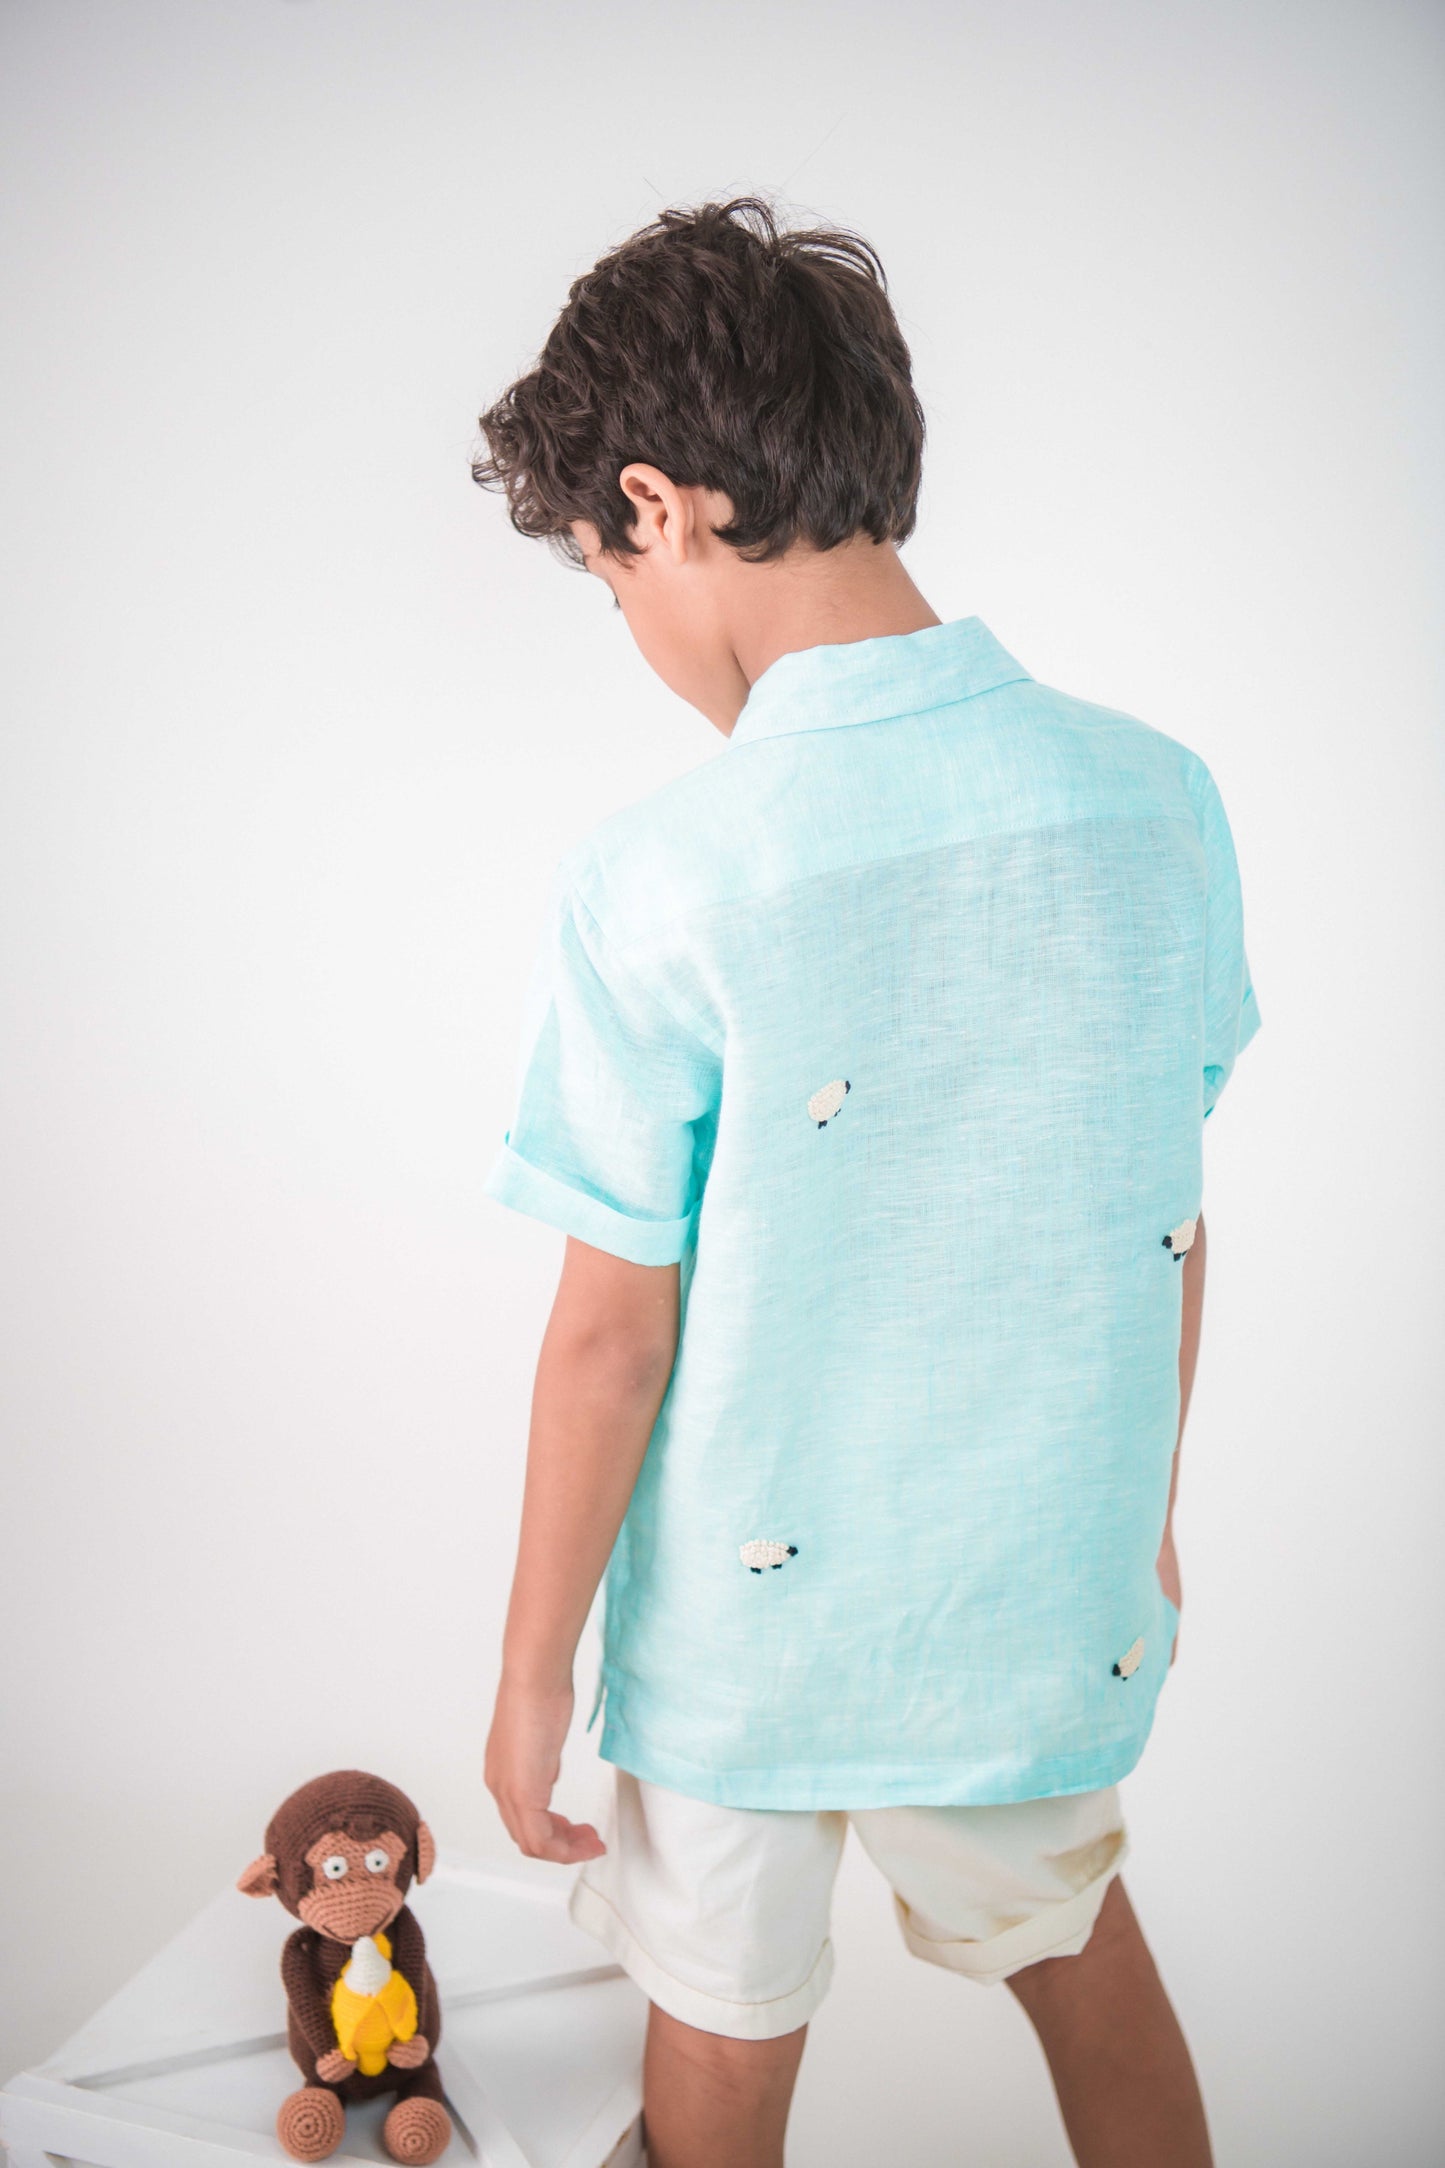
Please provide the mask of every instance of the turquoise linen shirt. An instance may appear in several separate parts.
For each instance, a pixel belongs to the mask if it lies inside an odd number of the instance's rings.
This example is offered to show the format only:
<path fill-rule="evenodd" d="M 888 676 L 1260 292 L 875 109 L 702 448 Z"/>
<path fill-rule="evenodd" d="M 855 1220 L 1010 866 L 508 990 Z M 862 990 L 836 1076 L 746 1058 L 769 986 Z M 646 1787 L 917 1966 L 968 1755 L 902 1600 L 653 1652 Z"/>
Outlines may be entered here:
<path fill-rule="evenodd" d="M 1010 1801 L 1105 1786 L 1133 1768 L 1146 1742 L 1178 1619 L 1155 1576 L 1178 1424 L 1182 1264 L 1201 1207 L 1203 1126 L 1259 1020 L 1245 952 L 1236 854 L 1216 784 L 1196 754 L 1137 719 L 1038 683 L 975 616 L 917 632 L 786 653 L 757 679 L 726 748 L 698 769 L 603 823 L 562 861 L 529 1004 L 515 1118 L 487 1183 L 493 1196 L 587 1243 L 645 1265 L 680 1263 L 683 1315 L 677 1361 L 605 1578 L 600 1755 L 642 1777 L 720 1804 L 797 1809 Z"/>

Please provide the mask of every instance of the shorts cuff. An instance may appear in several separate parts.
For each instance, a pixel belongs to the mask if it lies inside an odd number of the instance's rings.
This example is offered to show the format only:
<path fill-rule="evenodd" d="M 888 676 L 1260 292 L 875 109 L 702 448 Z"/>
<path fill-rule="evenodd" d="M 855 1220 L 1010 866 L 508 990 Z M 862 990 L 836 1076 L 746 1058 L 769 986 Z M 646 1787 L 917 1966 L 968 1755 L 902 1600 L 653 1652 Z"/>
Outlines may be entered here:
<path fill-rule="evenodd" d="M 825 1996 L 832 1976 L 834 1957 L 832 1941 L 826 1938 L 810 1975 L 798 1988 L 781 1997 L 755 2003 L 729 2001 L 683 1983 L 667 1972 L 640 1944 L 606 1897 L 579 1875 L 569 1895 L 568 1910 L 573 1923 L 597 1937 L 650 2000 L 670 2016 L 697 2029 L 739 2039 L 766 2040 L 790 2033 L 808 2022 Z"/>
<path fill-rule="evenodd" d="M 1079 1954 L 1092 1933 L 1108 1887 L 1124 1863 L 1129 1847 L 1125 1838 L 1105 1870 L 1076 1894 L 987 1939 L 949 1938 L 926 1932 L 920 1919 L 894 1891 L 894 1905 L 905 1943 L 913 1955 L 984 1984 L 994 1984 L 1046 1958 Z"/>

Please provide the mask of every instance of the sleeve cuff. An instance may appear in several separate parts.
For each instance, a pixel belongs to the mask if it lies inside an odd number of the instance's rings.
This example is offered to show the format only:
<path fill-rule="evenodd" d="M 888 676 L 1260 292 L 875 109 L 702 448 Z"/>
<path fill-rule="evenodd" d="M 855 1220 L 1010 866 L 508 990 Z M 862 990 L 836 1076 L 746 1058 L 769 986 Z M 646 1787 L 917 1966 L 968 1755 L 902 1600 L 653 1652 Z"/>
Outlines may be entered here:
<path fill-rule="evenodd" d="M 1261 1019 L 1252 985 L 1247 987 L 1241 1001 L 1234 1057 L 1226 1071 L 1214 1067 L 1206 1068 L 1206 1102 L 1204 1108 L 1205 1120 L 1212 1113 L 1240 1054 L 1253 1039 L 1260 1027 Z"/>
<path fill-rule="evenodd" d="M 485 1181 L 485 1192 L 503 1204 L 593 1246 L 637 1264 L 657 1266 L 680 1262 L 693 1228 L 693 1216 L 671 1221 L 644 1219 L 625 1213 L 530 1163 L 504 1143 Z"/>

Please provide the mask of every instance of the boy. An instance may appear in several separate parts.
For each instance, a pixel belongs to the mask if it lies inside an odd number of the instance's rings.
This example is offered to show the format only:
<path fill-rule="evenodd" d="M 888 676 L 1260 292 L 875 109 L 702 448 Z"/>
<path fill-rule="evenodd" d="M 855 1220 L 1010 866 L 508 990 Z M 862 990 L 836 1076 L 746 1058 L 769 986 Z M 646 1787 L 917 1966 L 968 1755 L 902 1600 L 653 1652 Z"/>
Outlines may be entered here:
<path fill-rule="evenodd" d="M 650 1996 L 644 2116 L 650 2168 L 776 2168 L 807 2023 L 829 1985 L 829 1893 L 849 1823 L 888 1879 L 909 1949 L 979 1981 L 1006 1979 L 1040 2034 L 1079 2163 L 1200 2168 L 1210 2149 L 1190 2057 L 1117 1875 L 1126 1848 L 1116 1786 L 1142 1753 L 1179 1624 L 1171 1510 L 1204 1290 L 1201 1129 L 1258 1019 L 1244 950 L 1238 875 L 1221 799 L 1199 758 L 1140 722 L 1039 684 L 976 617 L 940 622 L 897 555 L 914 522 L 924 425 L 877 257 L 849 234 L 785 232 L 752 200 L 665 214 L 577 281 L 536 367 L 483 416 L 482 484 L 504 488 L 518 529 L 548 538 L 610 587 L 647 662 L 729 740 L 724 753 L 598 829 L 562 863 L 534 986 L 517 1110 L 488 1188 L 569 1237 L 538 1365 L 520 1543 L 485 1778 L 525 1853 L 581 1866 L 570 1907 Z M 573 1652 L 605 1569 L 602 1757 L 614 1765 L 606 1840 L 549 1809 L 573 1705 Z"/>

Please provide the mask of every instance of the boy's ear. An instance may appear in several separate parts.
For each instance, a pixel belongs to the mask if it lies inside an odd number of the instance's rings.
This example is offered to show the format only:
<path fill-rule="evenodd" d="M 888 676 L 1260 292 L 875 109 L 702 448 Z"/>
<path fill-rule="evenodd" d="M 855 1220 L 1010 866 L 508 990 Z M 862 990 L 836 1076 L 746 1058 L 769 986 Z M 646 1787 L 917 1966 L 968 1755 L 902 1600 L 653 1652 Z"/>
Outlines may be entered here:
<path fill-rule="evenodd" d="M 278 1882 L 276 1862 L 271 1854 L 263 1854 L 251 1862 L 238 1879 L 236 1885 L 237 1889 L 248 1896 L 263 1898 L 276 1893 Z"/>
<path fill-rule="evenodd" d="M 631 462 L 620 471 L 618 484 L 634 509 L 633 537 L 643 549 L 661 548 L 676 565 L 686 561 L 693 535 L 693 507 L 690 494 L 682 491 L 660 469 L 642 462 Z"/>

